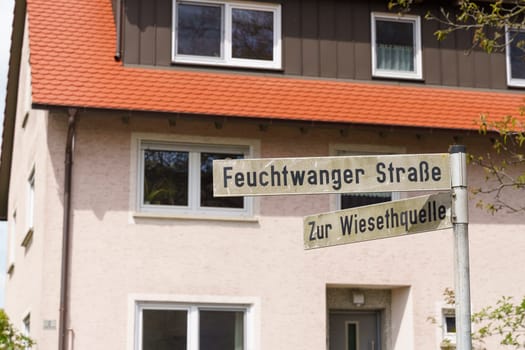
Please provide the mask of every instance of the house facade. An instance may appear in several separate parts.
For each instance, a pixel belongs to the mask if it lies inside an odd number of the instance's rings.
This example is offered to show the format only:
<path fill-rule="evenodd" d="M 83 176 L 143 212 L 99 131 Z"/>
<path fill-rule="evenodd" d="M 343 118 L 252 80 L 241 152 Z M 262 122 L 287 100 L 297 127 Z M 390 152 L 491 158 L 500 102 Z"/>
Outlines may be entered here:
<path fill-rule="evenodd" d="M 425 11 L 439 8 L 423 4 L 404 16 L 389 12 L 383 1 L 260 1 L 96 0 L 84 2 L 29 0 L 16 2 L 0 167 L 0 213 L 8 226 L 8 264 L 5 308 L 13 323 L 36 340 L 35 349 L 219 350 L 308 349 L 347 350 L 399 350 L 440 349 L 446 340 L 455 342 L 454 308 L 444 302 L 443 291 L 454 286 L 453 233 L 450 229 L 310 250 L 303 249 L 303 217 L 310 215 L 415 196 L 422 193 L 397 192 L 246 197 L 213 197 L 212 161 L 218 159 L 446 153 L 450 144 L 464 144 L 472 154 L 490 151 L 490 137 L 478 135 L 476 122 L 482 112 L 492 117 L 517 114 L 523 101 L 525 69 L 515 48 L 490 55 L 474 50 L 468 56 L 469 34 L 458 32 L 444 42 L 436 42 L 432 34 L 439 26 L 423 19 Z M 473 197 L 469 213 L 472 309 L 477 310 L 505 295 L 520 297 L 525 287 L 519 268 L 523 263 L 525 221 L 520 216 L 502 213 L 492 216 L 474 206 L 479 198 Z M 476 186 L 485 183 L 483 170 L 469 166 L 469 185 Z"/>

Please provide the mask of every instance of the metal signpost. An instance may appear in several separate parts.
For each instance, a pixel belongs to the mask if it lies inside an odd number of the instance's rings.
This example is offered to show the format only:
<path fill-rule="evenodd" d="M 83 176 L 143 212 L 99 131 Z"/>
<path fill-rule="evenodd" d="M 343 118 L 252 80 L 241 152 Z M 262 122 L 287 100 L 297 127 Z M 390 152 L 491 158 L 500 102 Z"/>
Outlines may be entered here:
<path fill-rule="evenodd" d="M 455 242 L 454 246 L 455 256 L 455 292 L 456 314 L 456 341 L 458 350 L 471 350 L 472 346 L 471 331 L 470 279 L 469 256 L 468 231 L 468 201 L 467 182 L 466 159 L 466 150 L 465 146 L 459 145 L 454 145 L 449 148 L 450 156 L 452 200 L 452 211 L 453 229 Z"/>
<path fill-rule="evenodd" d="M 455 145 L 450 147 L 449 153 L 433 154 L 288 158 L 232 160 L 215 160 L 213 164 L 214 196 L 245 196 L 369 192 L 401 191 L 444 190 L 451 192 L 433 194 L 373 205 L 305 217 L 303 232 L 305 249 L 310 249 L 391 237 L 453 227 L 454 236 L 457 350 L 471 350 L 471 326 L 468 227 L 468 203 L 465 146 Z"/>

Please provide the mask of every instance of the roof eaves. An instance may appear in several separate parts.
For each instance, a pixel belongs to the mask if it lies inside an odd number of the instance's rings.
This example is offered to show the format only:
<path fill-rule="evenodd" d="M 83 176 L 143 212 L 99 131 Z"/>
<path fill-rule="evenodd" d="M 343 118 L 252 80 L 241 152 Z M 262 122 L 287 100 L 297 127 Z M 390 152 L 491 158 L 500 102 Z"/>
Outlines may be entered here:
<path fill-rule="evenodd" d="M 19 79 L 24 32 L 25 19 L 26 15 L 26 0 L 16 0 L 15 2 L 12 29 L 10 55 L 6 96 L 4 115 L 0 161 L 0 220 L 7 220 L 9 187 L 11 172 L 12 155 L 17 104 Z"/>

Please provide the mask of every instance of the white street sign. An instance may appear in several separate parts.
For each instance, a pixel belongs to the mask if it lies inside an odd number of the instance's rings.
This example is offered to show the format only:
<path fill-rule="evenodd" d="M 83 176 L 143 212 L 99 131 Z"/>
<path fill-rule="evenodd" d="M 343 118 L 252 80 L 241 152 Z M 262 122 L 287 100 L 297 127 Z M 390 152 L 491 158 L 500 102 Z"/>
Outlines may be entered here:
<path fill-rule="evenodd" d="M 451 194 L 446 192 L 384 203 L 305 217 L 304 222 L 304 249 L 309 249 L 364 241 L 429 231 L 451 228 Z"/>
<path fill-rule="evenodd" d="M 450 190 L 451 184 L 450 174 L 449 153 L 442 154 L 429 154 L 362 156 L 256 159 L 232 160 L 215 160 L 213 164 L 214 196 L 242 196 L 331 193 L 402 191 L 437 190 Z"/>

